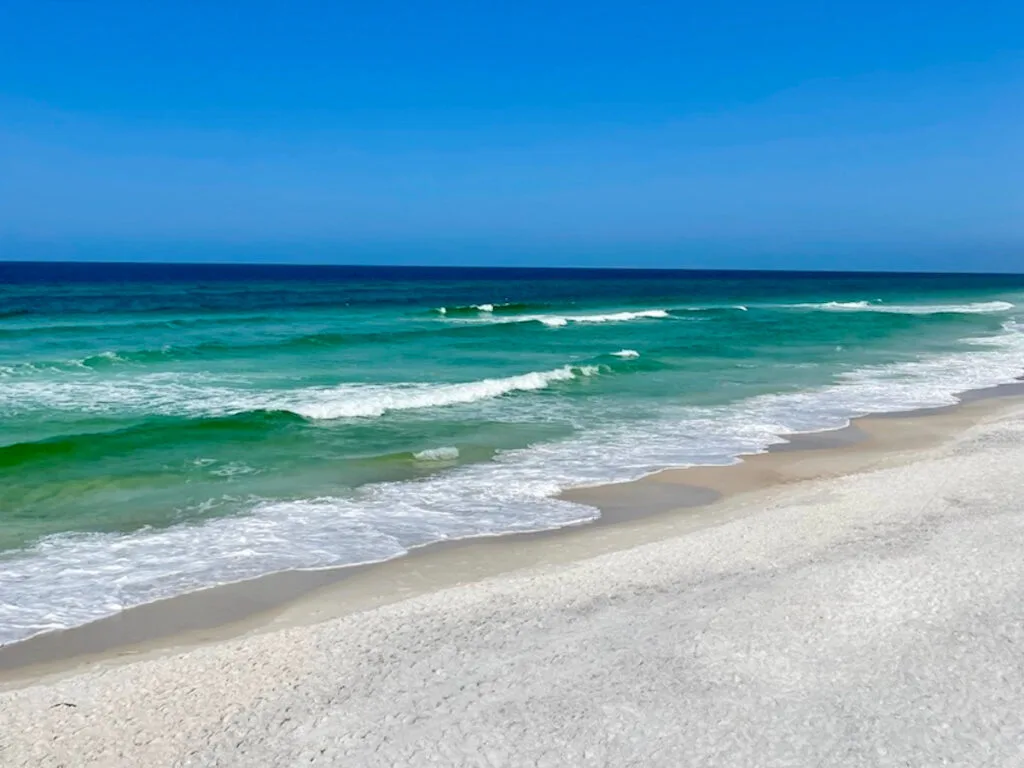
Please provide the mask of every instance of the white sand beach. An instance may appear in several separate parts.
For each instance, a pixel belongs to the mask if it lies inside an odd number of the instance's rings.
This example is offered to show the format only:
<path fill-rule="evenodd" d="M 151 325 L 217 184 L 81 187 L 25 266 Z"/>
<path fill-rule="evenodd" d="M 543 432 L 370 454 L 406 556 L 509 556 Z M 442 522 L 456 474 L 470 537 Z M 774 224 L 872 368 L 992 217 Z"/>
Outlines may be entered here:
<path fill-rule="evenodd" d="M 944 438 L 860 465 L 850 474 L 823 471 L 826 451 L 809 452 L 816 476 L 752 489 L 706 508 L 710 523 L 681 534 L 672 512 L 620 527 L 591 527 L 604 549 L 627 548 L 577 560 L 580 547 L 551 536 L 537 546 L 556 555 L 518 570 L 346 614 L 332 590 L 314 595 L 328 621 L 299 621 L 287 610 L 266 627 L 197 646 L 148 653 L 131 662 L 117 656 L 8 682 L 0 696 L 0 766 L 58 766 L 829 766 L 1024 766 L 1024 405 L 1013 399 Z"/>

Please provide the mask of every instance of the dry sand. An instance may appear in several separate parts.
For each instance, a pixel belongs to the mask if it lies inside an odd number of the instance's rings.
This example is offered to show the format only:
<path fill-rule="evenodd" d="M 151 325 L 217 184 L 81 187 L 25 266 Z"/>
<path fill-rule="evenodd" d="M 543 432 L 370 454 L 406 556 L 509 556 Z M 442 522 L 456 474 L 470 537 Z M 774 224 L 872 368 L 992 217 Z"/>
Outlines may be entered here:
<path fill-rule="evenodd" d="M 1017 400 L 969 406 L 940 416 L 860 422 L 861 441 L 826 451 L 767 454 L 731 470 L 677 470 L 613 489 L 589 491 L 620 511 L 645 499 L 669 499 L 665 487 L 697 485 L 740 493 L 700 511 L 663 513 L 556 536 L 488 544 L 430 555 L 334 584 L 267 618 L 260 630 L 181 651 L 157 651 L 129 664 L 112 659 L 19 684 L 0 694 L 0 766 L 195 766 L 394 765 L 591 766 L 1024 765 L 1024 504 L 1024 407 Z"/>

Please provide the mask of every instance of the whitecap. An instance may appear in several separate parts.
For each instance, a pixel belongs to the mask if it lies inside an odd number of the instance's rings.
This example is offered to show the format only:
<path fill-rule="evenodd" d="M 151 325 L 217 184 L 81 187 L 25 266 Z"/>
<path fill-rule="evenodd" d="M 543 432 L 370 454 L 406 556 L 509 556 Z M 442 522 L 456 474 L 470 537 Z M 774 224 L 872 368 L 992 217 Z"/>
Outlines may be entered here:
<path fill-rule="evenodd" d="M 500 397 L 511 393 L 541 390 L 557 382 L 564 382 L 579 378 L 597 375 L 599 371 L 596 366 L 567 366 L 555 369 L 500 378 L 491 378 L 468 382 L 451 384 L 365 385 L 345 385 L 341 387 L 304 391 L 297 397 L 278 403 L 278 409 L 290 411 L 311 419 L 332 419 L 380 416 L 390 411 L 400 411 L 463 404 Z"/>
<path fill-rule="evenodd" d="M 564 327 L 570 324 L 593 324 L 623 322 L 648 319 L 664 319 L 670 317 L 669 311 L 662 309 L 625 311 L 610 313 L 593 314 L 539 315 L 522 315 L 510 317 L 490 318 L 486 321 L 500 324 L 537 322 L 549 327 Z"/>
<path fill-rule="evenodd" d="M 888 304 L 863 301 L 843 302 L 831 301 L 822 303 L 810 303 L 787 305 L 793 308 L 843 312 L 872 312 L 896 314 L 921 315 L 942 314 L 982 314 L 1006 312 L 1015 308 L 1015 304 L 1005 301 L 995 301 L 958 304 L 919 305 L 911 304 Z"/>
<path fill-rule="evenodd" d="M 404 411 L 471 403 L 501 397 L 512 393 L 542 390 L 553 384 L 598 375 L 599 367 L 566 365 L 555 369 L 459 383 L 435 384 L 414 382 L 382 385 L 346 383 L 331 387 L 310 387 L 282 392 L 249 390 L 179 374 L 159 374 L 98 380 L 50 381 L 26 380 L 7 383 L 0 391 L 0 415 L 22 413 L 41 408 L 64 411 L 100 413 L 135 411 L 165 415 L 203 416 L 222 416 L 249 411 L 288 411 L 310 419 L 321 420 L 380 416 L 391 411 Z"/>
<path fill-rule="evenodd" d="M 430 462 L 438 462 L 453 461 L 459 458 L 459 451 L 457 447 L 451 446 L 438 447 L 440 448 L 427 449 L 414 453 L 413 458 L 419 461 Z"/>

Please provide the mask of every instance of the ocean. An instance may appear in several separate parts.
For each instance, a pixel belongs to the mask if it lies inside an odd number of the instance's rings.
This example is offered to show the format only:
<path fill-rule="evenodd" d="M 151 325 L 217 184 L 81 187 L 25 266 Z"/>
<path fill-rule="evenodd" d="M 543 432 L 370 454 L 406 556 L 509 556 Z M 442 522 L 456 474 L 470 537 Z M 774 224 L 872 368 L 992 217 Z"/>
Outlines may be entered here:
<path fill-rule="evenodd" d="M 324 567 L 387 560 L 427 542 L 561 527 L 594 520 L 597 510 L 556 499 L 562 489 L 636 478 L 665 467 L 732 463 L 797 433 L 840 428 L 856 415 L 950 405 L 958 392 L 1009 382 L 1024 372 L 1024 276 L 346 267 L 0 263 L 0 644 L 83 623 L 162 597 L 287 569 Z"/>

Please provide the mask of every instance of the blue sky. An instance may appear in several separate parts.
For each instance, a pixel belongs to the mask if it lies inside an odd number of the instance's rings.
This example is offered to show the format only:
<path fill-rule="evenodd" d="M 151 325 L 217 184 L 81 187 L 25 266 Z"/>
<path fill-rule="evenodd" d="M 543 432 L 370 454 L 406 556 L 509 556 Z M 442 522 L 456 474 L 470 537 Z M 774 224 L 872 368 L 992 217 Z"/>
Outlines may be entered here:
<path fill-rule="evenodd" d="M 0 3 L 0 258 L 323 261 L 385 263 L 1024 270 L 1024 8 L 1017 3 L 914 2 L 532 3 L 130 2 L 6 2 Z"/>

